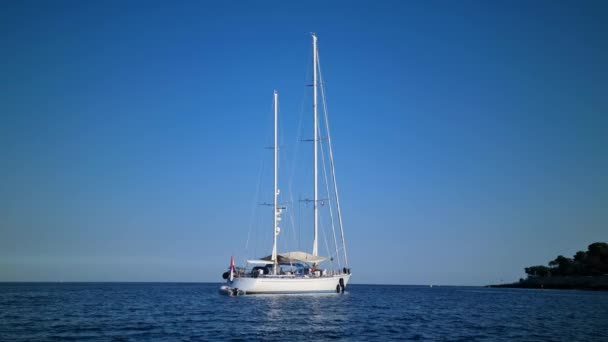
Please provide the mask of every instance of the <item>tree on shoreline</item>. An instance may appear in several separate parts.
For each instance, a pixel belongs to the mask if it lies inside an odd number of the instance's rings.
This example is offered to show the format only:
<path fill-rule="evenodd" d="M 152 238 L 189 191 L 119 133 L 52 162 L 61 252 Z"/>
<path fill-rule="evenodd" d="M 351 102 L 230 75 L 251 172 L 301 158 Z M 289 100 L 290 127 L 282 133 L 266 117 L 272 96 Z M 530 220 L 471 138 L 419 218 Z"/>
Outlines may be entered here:
<path fill-rule="evenodd" d="M 549 262 L 549 267 L 541 265 L 528 267 L 524 269 L 528 277 L 574 276 L 594 276 L 608 274 L 608 244 L 603 242 L 597 242 L 589 245 L 587 251 L 579 251 L 571 259 L 560 255 L 555 259 Z"/>

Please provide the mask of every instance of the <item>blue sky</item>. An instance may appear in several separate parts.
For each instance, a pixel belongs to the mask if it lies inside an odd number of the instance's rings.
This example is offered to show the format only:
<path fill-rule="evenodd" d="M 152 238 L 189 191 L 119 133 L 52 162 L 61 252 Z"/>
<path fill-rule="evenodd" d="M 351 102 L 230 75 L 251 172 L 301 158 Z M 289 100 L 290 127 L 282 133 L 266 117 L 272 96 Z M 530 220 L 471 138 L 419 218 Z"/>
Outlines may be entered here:
<path fill-rule="evenodd" d="M 280 90 L 283 189 L 294 174 L 294 198 L 310 196 L 310 172 L 293 159 L 310 161 L 307 129 L 310 125 L 310 31 L 317 32 L 328 102 L 350 262 L 356 283 L 479 285 L 519 279 L 525 266 L 545 263 L 559 254 L 570 256 L 595 241 L 608 241 L 608 218 L 608 63 L 608 6 L 603 2 L 512 1 L 350 2 L 179 2 L 3 2 L 0 18 L 0 281 L 218 281 L 232 254 L 244 258 L 248 230 L 253 226 L 247 254 L 269 254 L 270 216 L 254 204 L 269 200 L 271 155 L 265 148 L 272 140 L 272 90 Z M 301 237 L 300 248 L 310 250 L 308 219 L 303 214 L 295 231 Z M 310 209 L 296 202 L 290 210 L 297 215 Z M 261 174 L 260 193 L 255 192 Z"/>

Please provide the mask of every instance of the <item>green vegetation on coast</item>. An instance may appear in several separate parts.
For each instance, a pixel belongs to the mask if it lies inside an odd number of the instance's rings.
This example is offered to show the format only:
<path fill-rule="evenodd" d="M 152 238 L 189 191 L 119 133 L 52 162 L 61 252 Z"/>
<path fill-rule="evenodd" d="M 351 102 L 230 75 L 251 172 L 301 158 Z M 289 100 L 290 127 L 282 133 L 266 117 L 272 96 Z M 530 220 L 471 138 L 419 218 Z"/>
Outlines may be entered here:
<path fill-rule="evenodd" d="M 571 259 L 560 255 L 555 259 L 549 262 L 547 266 L 541 265 L 526 267 L 525 271 L 527 275 L 526 279 L 521 279 L 516 283 L 496 285 L 490 285 L 490 287 L 525 288 L 570 289 L 601 290 L 608 290 L 608 244 L 603 242 L 597 242 L 589 245 L 587 251 L 579 251 Z"/>

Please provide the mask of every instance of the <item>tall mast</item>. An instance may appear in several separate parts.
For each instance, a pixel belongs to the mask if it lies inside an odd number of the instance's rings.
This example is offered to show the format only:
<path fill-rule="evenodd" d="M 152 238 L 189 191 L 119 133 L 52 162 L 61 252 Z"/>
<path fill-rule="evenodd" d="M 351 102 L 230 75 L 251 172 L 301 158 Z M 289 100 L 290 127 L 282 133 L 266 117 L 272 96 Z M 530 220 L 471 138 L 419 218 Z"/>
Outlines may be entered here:
<path fill-rule="evenodd" d="M 317 163 L 318 155 L 318 144 L 317 101 L 317 36 L 312 32 L 313 50 L 313 124 L 314 136 L 313 140 L 314 144 L 314 198 L 313 202 L 314 206 L 314 226 L 313 249 L 312 254 L 317 257 L 318 253 L 318 173 L 318 167 Z"/>
<path fill-rule="evenodd" d="M 277 201 L 279 192 L 278 187 L 278 92 L 274 89 L 274 180 L 273 223 L 273 247 L 272 254 L 273 268 L 273 272 L 276 276 L 277 270 L 277 237 L 279 233 L 278 221 L 279 221 L 280 210 L 277 206 Z"/>

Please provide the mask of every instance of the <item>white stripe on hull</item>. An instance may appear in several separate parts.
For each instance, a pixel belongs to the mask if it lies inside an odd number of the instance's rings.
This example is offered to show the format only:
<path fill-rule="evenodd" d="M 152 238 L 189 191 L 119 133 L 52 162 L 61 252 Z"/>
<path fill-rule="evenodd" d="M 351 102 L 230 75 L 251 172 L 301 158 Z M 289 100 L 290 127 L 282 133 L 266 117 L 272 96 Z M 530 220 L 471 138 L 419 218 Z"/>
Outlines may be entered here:
<path fill-rule="evenodd" d="M 324 292 L 335 292 L 341 278 L 344 280 L 344 286 L 346 286 L 350 278 L 350 274 L 345 274 L 328 277 L 300 278 L 277 278 L 267 277 L 251 278 L 249 277 L 235 278 L 230 286 L 246 292 L 246 294 L 285 293 L 301 293 Z"/>

